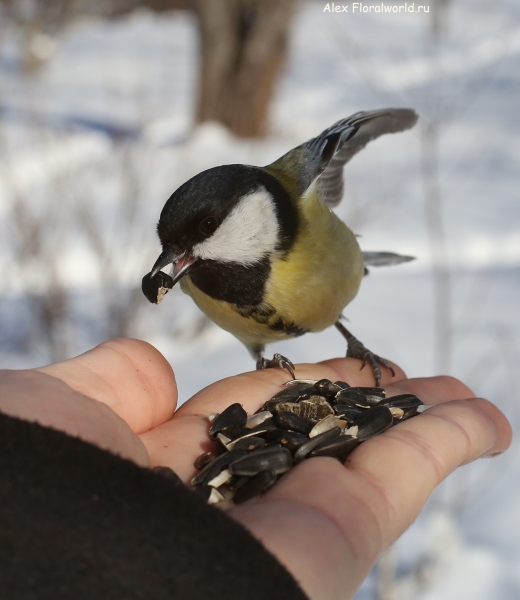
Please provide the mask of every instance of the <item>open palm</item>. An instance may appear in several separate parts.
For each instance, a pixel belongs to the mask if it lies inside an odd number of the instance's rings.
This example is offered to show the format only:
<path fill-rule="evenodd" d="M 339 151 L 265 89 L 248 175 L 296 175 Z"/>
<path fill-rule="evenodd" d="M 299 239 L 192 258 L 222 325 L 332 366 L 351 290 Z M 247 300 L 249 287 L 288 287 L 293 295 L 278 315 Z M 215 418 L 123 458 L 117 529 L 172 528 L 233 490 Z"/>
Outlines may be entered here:
<path fill-rule="evenodd" d="M 486 400 L 476 398 L 464 384 L 450 377 L 410 379 L 395 364 L 396 378 L 382 377 L 388 395 L 413 392 L 427 404 L 439 404 L 418 417 L 404 422 L 356 448 L 344 465 L 335 459 L 325 457 L 304 461 L 281 478 L 265 495 L 230 510 L 229 515 L 243 524 L 292 574 L 311 599 L 341 599 L 352 597 L 380 554 L 413 522 L 436 485 L 459 465 L 504 451 L 510 443 L 511 429 L 503 414 Z M 176 410 L 177 392 L 172 368 L 156 349 L 142 341 L 123 339 L 110 341 L 78 357 L 36 370 L 0 373 L 0 411 L 57 428 L 146 466 L 169 466 L 187 483 L 194 474 L 193 462 L 199 454 L 212 448 L 207 435 L 209 413 L 220 412 L 231 403 L 240 402 L 249 414 L 255 411 L 287 381 L 287 374 L 278 369 L 251 372 L 222 380 L 201 391 Z M 360 361 L 345 358 L 297 366 L 297 377 L 348 381 L 352 386 L 374 385 L 370 369 L 360 370 Z"/>

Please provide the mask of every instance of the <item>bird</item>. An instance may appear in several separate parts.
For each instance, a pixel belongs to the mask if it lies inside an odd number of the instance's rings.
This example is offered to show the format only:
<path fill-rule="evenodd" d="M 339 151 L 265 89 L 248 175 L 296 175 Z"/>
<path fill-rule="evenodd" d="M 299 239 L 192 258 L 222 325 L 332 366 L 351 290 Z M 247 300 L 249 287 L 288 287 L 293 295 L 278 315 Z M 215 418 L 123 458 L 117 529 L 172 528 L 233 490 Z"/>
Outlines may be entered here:
<path fill-rule="evenodd" d="M 271 360 L 264 357 L 266 344 L 335 326 L 347 341 L 347 355 L 363 361 L 361 368 L 370 364 L 378 387 L 381 381 L 381 366 L 396 376 L 388 361 L 367 349 L 342 323 L 343 310 L 355 297 L 368 267 L 404 262 L 413 258 L 389 252 L 362 252 L 357 237 L 332 210 L 340 203 L 344 192 L 343 168 L 347 162 L 369 142 L 385 134 L 401 132 L 413 127 L 419 118 L 414 110 L 405 108 L 389 108 L 356 113 L 335 123 L 317 136 L 291 150 L 269 165 L 262 167 L 239 164 L 222 165 L 205 170 L 182 184 L 169 198 L 162 209 L 156 229 L 163 250 L 151 270 L 142 280 L 142 290 L 149 301 L 158 304 L 179 280 L 182 289 L 212 321 L 238 338 L 247 348 L 256 362 L 257 369 L 279 367 L 287 370 L 295 379 L 293 363 L 281 354 L 275 354 Z M 172 264 L 170 275 L 161 270 Z"/>

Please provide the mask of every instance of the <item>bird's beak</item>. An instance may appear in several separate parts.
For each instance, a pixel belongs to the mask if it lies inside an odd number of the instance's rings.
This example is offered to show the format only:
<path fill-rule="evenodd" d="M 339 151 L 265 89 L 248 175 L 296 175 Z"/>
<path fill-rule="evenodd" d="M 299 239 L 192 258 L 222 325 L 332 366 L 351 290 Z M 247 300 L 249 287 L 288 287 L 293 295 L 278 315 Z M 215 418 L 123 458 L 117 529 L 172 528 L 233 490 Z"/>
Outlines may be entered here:
<path fill-rule="evenodd" d="M 190 267 L 197 259 L 196 257 L 190 256 L 184 252 L 180 254 L 176 254 L 170 249 L 165 249 L 161 254 L 155 263 L 150 274 L 150 278 L 152 278 L 163 268 L 170 264 L 173 264 L 173 269 L 171 274 L 173 279 L 171 285 L 175 285 L 187 272 Z"/>
<path fill-rule="evenodd" d="M 155 276 L 160 270 L 168 265 L 176 262 L 183 254 L 178 255 L 174 253 L 172 249 L 165 249 L 160 255 L 156 261 L 151 271 L 150 276 L 151 278 Z"/>

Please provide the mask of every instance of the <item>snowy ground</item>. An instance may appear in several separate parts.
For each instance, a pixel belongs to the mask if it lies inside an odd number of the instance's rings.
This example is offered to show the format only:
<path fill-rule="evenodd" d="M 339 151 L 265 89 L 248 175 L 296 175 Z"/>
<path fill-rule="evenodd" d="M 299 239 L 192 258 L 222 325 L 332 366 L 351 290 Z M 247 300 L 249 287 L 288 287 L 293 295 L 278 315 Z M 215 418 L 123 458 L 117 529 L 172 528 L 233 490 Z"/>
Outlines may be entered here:
<path fill-rule="evenodd" d="M 324 14 L 325 2 L 306 4 L 295 21 L 289 62 L 273 108 L 271 137 L 261 142 L 236 141 L 211 123 L 191 132 L 191 113 L 195 82 L 196 46 L 194 23 L 186 14 L 158 17 L 143 12 L 116 23 L 86 21 L 71 28 L 60 42 L 56 56 L 36 79 L 23 81 L 15 75 L 13 48 L 5 47 L 0 63 L 0 264 L 0 367 L 34 366 L 51 359 L 45 339 L 30 337 L 37 329 L 34 294 L 45 292 L 53 284 L 65 289 L 73 306 L 67 327 L 68 352 L 80 352 L 109 335 L 114 298 L 93 245 L 76 213 L 86 205 L 102 231 L 102 245 L 112 258 L 109 275 L 116 292 L 134 289 L 159 252 L 153 227 L 163 203 L 175 187 L 200 170 L 222 163 L 266 164 L 340 118 L 359 110 L 388 106 L 412 106 L 421 114 L 421 124 L 411 133 L 379 139 L 348 165 L 346 198 L 338 212 L 361 237 L 363 249 L 396 251 L 416 255 L 419 260 L 392 270 L 373 270 L 347 312 L 353 331 L 372 348 L 402 365 L 410 376 L 434 374 L 440 362 L 436 354 L 432 254 L 421 173 L 422 126 L 439 121 L 439 162 L 442 206 L 452 297 L 446 312 L 451 322 L 451 359 L 443 366 L 503 409 L 517 428 L 520 423 L 515 377 L 519 360 L 520 228 L 518 190 L 520 120 L 517 111 L 520 88 L 520 8 L 513 0 L 494 3 L 456 2 L 449 10 L 449 28 L 438 47 L 430 40 L 428 15 Z M 462 468 L 441 487 L 417 522 L 384 560 L 396 569 L 396 598 L 426 600 L 512 600 L 520 596 L 520 471 L 517 445 L 503 457 Z M 218 378 L 252 368 L 248 353 L 230 335 L 209 324 L 193 341 L 185 328 L 174 336 L 179 321 L 194 329 L 201 325 L 195 308 L 177 289 L 157 308 L 139 298 L 129 332 L 151 341 L 169 358 L 176 372 L 182 400 Z M 32 257 L 22 267 L 14 260 L 16 243 L 11 228 L 14 203 L 22 201 L 52 225 L 47 258 Z M 334 330 L 273 346 L 296 361 L 315 361 L 344 353 L 344 344 Z M 136 206 L 128 236 L 118 226 L 129 176 L 136 182 Z M 374 598 L 375 577 L 370 578 L 359 594 L 360 599 Z M 59 192 L 60 205 L 55 213 L 47 208 Z M 50 262 L 56 267 L 52 274 L 41 266 Z"/>

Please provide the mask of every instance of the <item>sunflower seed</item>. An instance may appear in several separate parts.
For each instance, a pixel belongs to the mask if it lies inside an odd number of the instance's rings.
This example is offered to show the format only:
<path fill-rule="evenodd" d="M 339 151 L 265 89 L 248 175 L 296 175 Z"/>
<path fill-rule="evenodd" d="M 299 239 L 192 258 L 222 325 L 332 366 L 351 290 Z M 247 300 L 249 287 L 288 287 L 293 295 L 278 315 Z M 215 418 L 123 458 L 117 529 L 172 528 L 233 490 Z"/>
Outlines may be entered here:
<path fill-rule="evenodd" d="M 226 483 L 232 478 L 232 474 L 229 468 L 222 471 L 215 477 L 207 482 L 207 485 L 217 488 Z"/>
<path fill-rule="evenodd" d="M 333 439 L 340 435 L 341 431 L 340 426 L 335 428 L 327 431 L 314 437 L 307 442 L 300 446 L 296 452 L 294 458 L 295 463 L 301 462 L 303 460 L 317 447 L 322 443 Z"/>
<path fill-rule="evenodd" d="M 267 420 L 272 418 L 273 414 L 269 411 L 263 411 L 253 415 L 249 417 L 246 422 L 245 427 L 249 429 L 253 429 Z"/>
<path fill-rule="evenodd" d="M 286 448 L 277 448 L 275 447 L 251 452 L 230 464 L 230 469 L 233 474 L 253 476 L 262 471 L 272 471 L 277 475 L 285 472 L 291 468 L 293 461 L 291 454 Z"/>
<path fill-rule="evenodd" d="M 341 381 L 339 381 L 333 382 L 342 389 L 347 389 L 351 387 L 347 382 Z"/>
<path fill-rule="evenodd" d="M 353 387 L 352 390 L 354 390 L 358 391 L 366 396 L 369 395 L 373 396 L 377 396 L 381 398 L 385 398 L 386 397 L 386 393 L 384 388 L 378 387 Z"/>
<path fill-rule="evenodd" d="M 338 392 L 342 390 L 341 387 L 333 383 L 327 379 L 323 379 L 318 381 L 314 385 L 315 389 L 321 394 L 328 398 L 333 398 Z"/>
<path fill-rule="evenodd" d="M 217 450 L 218 454 L 221 454 L 229 449 L 228 445 L 231 443 L 231 439 L 221 433 L 217 433 Z"/>
<path fill-rule="evenodd" d="M 349 436 L 357 438 L 359 430 L 359 428 L 357 425 L 353 425 L 347 429 L 343 430 L 342 434 L 345 435 L 349 435 Z"/>
<path fill-rule="evenodd" d="M 316 415 L 321 411 L 329 409 L 322 407 L 330 406 L 324 398 L 320 396 L 311 396 L 309 399 L 303 400 L 297 403 L 293 402 L 280 402 L 274 407 L 273 414 L 284 412 L 289 412 L 308 420 L 316 420 L 320 419 Z"/>
<path fill-rule="evenodd" d="M 320 420 L 335 412 L 332 407 L 323 396 L 314 395 L 307 400 L 303 400 L 299 402 L 299 416 L 308 419 Z"/>
<path fill-rule="evenodd" d="M 420 406 L 424 403 L 415 396 L 416 395 L 410 394 L 402 394 L 400 395 L 392 396 L 388 397 L 381 401 L 381 405 L 392 407 L 406 408 L 414 406 Z"/>
<path fill-rule="evenodd" d="M 302 395 L 310 395 L 315 392 L 315 389 L 313 383 L 304 381 L 305 382 L 298 382 L 287 387 L 276 394 L 272 398 L 272 400 L 292 400 L 292 399 Z"/>
<path fill-rule="evenodd" d="M 279 402 L 298 402 L 303 399 L 308 399 L 312 394 L 316 393 L 315 387 L 304 384 L 299 386 L 293 386 L 285 389 L 275 395 L 263 405 L 262 410 L 272 411 Z"/>
<path fill-rule="evenodd" d="M 195 486 L 202 485 L 213 479 L 215 477 L 223 470 L 229 466 L 231 462 L 238 459 L 246 454 L 246 451 L 234 449 L 219 456 L 206 466 L 191 480 L 191 484 Z"/>
<path fill-rule="evenodd" d="M 230 449 L 234 448 L 241 449 L 249 451 L 262 449 L 266 444 L 266 440 L 253 434 L 243 437 L 233 441 L 229 446 Z"/>
<path fill-rule="evenodd" d="M 225 427 L 220 433 L 227 437 L 232 441 L 242 437 L 251 433 L 251 429 L 244 427 Z"/>
<path fill-rule="evenodd" d="M 294 379 L 289 381 L 284 384 L 287 387 L 293 387 L 299 384 L 304 384 L 312 386 L 317 382 L 317 380 L 303 379 Z"/>
<path fill-rule="evenodd" d="M 229 486 L 231 490 L 238 490 L 246 484 L 251 478 L 252 477 L 246 476 L 233 476 L 232 480 L 229 482 Z"/>
<path fill-rule="evenodd" d="M 346 420 L 341 419 L 337 416 L 333 415 L 329 415 L 323 419 L 316 424 L 309 433 L 309 438 L 312 438 L 318 435 L 335 427 L 339 427 L 344 428 L 347 424 Z"/>
<path fill-rule="evenodd" d="M 380 403 L 383 398 L 380 396 L 368 394 L 365 396 L 366 402 L 369 406 L 374 406 Z"/>
<path fill-rule="evenodd" d="M 193 486 L 199 486 L 199 494 L 210 503 L 221 503 L 229 507 L 229 500 L 238 504 L 266 491 L 279 476 L 304 459 L 322 456 L 335 457 L 343 462 L 356 446 L 384 431 L 396 423 L 428 409 L 415 395 L 407 394 L 386 398 L 384 388 L 352 387 L 344 381 L 316 380 L 297 380 L 289 382 L 284 389 L 269 400 L 250 417 L 237 402 L 217 415 L 209 415 L 211 437 L 216 441 L 217 457 L 211 452 L 202 453 L 195 461 L 195 465 L 200 471 L 192 480 Z"/>
<path fill-rule="evenodd" d="M 402 420 L 404 418 L 405 412 L 402 408 L 392 407 L 390 407 L 390 412 L 391 412 L 394 419 Z"/>
<path fill-rule="evenodd" d="M 364 407 L 368 406 L 365 395 L 361 393 L 361 392 L 354 388 L 350 388 L 342 390 L 335 396 L 334 401 L 337 404 L 347 404 L 351 406 L 359 406 Z"/>
<path fill-rule="evenodd" d="M 336 404 L 334 407 L 336 414 L 342 418 L 352 424 L 360 415 L 365 409 L 360 408 L 356 406 L 352 406 L 344 404 Z"/>
<path fill-rule="evenodd" d="M 392 396 L 381 401 L 381 405 L 387 406 L 390 408 L 398 408 L 402 409 L 404 413 L 402 419 L 410 418 L 419 412 L 419 407 L 423 406 L 422 401 L 412 394 L 401 394 L 403 395 Z"/>
<path fill-rule="evenodd" d="M 354 437 L 342 435 L 333 440 L 323 443 L 312 451 L 311 456 L 327 456 L 340 458 L 341 460 L 345 460 L 348 455 L 360 444 L 359 440 Z"/>
<path fill-rule="evenodd" d="M 206 452 L 200 455 L 199 455 L 195 461 L 194 466 L 199 470 L 203 469 L 203 468 L 213 460 L 215 459 L 215 455 L 211 452 Z"/>
<path fill-rule="evenodd" d="M 278 412 L 290 412 L 299 416 L 300 409 L 298 403 L 292 402 L 287 402 L 279 402 L 273 406 L 273 416 Z"/>
<path fill-rule="evenodd" d="M 145 275 L 142 280 L 142 290 L 147 299 L 152 303 L 159 304 L 162 300 L 167 292 L 173 287 L 173 280 L 171 276 L 161 271 L 159 271 L 154 277 L 150 277 L 150 273 Z"/>
<path fill-rule="evenodd" d="M 240 504 L 266 491 L 276 482 L 277 476 L 273 471 L 261 471 L 247 481 L 234 495 L 232 501 L 235 504 Z"/>
<path fill-rule="evenodd" d="M 273 449 L 281 449 L 282 447 L 281 442 L 280 444 L 278 440 L 272 440 L 267 442 L 265 448 L 264 446 L 264 450 Z M 273 432 L 270 432 L 271 435 L 273 435 Z M 277 431 L 282 431 L 278 429 Z"/>
<path fill-rule="evenodd" d="M 230 427 L 243 427 L 247 421 L 247 413 L 239 403 L 234 403 L 227 408 L 215 418 L 209 431 L 209 435 L 211 439 L 215 439 L 218 433 L 224 429 Z"/>
<path fill-rule="evenodd" d="M 269 419 L 249 431 L 256 433 L 255 434 L 259 436 L 265 437 L 266 432 L 268 432 L 277 428 L 276 424 L 275 424 L 273 419 Z"/>
<path fill-rule="evenodd" d="M 305 434 L 309 433 L 313 427 L 313 423 L 307 419 L 305 419 L 292 412 L 286 411 L 275 412 L 274 419 L 275 423 L 280 427 L 287 430 L 290 430 Z"/>
<path fill-rule="evenodd" d="M 279 429 L 278 430 L 271 432 L 272 437 L 272 441 L 278 444 L 282 447 L 288 448 L 292 453 L 296 451 L 302 444 L 308 441 L 308 436 L 298 432 Z"/>
<path fill-rule="evenodd" d="M 210 486 L 211 490 L 209 497 L 207 501 L 208 504 L 216 504 L 224 500 L 224 496 L 215 488 Z"/>
<path fill-rule="evenodd" d="M 378 406 L 373 407 L 372 409 L 363 413 L 355 422 L 355 424 L 358 428 L 358 436 L 359 441 L 364 441 L 369 439 L 391 427 L 393 423 L 393 417 L 390 409 L 386 406 Z"/>
<path fill-rule="evenodd" d="M 293 405 L 295 406 L 294 410 L 297 411 L 296 404 L 295 402 L 291 402 L 288 400 L 271 400 L 266 401 L 262 408 L 262 412 L 269 412 L 273 413 L 278 410 L 281 405 Z M 286 408 L 281 408 L 281 410 L 289 410 Z M 289 409 L 292 411 L 294 409 Z"/>
<path fill-rule="evenodd" d="M 202 485 L 204 486 L 196 487 L 194 491 L 200 497 L 207 503 L 211 495 L 213 488 L 212 487 L 207 485 Z"/>

